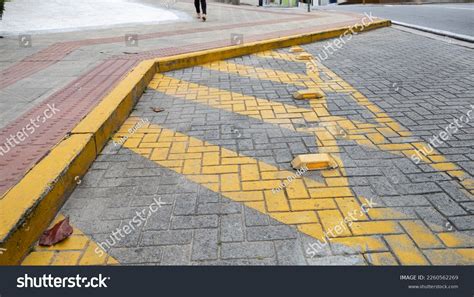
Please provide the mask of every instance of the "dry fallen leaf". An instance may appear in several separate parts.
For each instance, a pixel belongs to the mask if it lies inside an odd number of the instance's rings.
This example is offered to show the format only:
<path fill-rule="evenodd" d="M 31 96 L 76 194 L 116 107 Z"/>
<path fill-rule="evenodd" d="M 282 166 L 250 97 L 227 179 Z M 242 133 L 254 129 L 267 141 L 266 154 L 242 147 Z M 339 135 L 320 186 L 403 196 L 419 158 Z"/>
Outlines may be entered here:
<path fill-rule="evenodd" d="M 40 246 L 51 246 L 57 243 L 62 241 L 67 238 L 73 233 L 73 229 L 71 225 L 69 223 L 69 217 L 66 217 L 65 219 L 61 221 L 56 224 L 50 229 L 45 231 L 40 238 L 39 243 Z"/>
<path fill-rule="evenodd" d="M 159 107 L 151 107 L 149 108 L 155 112 L 160 112 L 164 111 L 164 109 Z"/>

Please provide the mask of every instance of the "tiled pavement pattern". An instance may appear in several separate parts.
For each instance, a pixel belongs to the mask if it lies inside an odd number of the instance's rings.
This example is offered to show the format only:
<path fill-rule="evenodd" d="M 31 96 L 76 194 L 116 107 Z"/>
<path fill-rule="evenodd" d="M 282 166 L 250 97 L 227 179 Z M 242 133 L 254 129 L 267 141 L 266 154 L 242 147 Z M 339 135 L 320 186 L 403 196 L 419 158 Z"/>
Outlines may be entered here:
<path fill-rule="evenodd" d="M 208 21 L 204 23 L 190 17 L 187 21 L 177 23 L 153 25 L 145 24 L 99 30 L 33 35 L 33 48 L 19 48 L 17 36 L 8 36 L 0 41 L 0 144 L 4 144 L 7 138 L 22 130 L 32 119 L 36 119 L 51 104 L 60 109 L 57 115 L 38 127 L 32 136 L 19 143 L 5 156 L 0 156 L 0 197 L 20 180 L 26 172 L 47 154 L 51 148 L 67 135 L 71 130 L 120 80 L 142 60 L 231 45 L 231 33 L 244 33 L 244 43 L 249 42 L 352 25 L 360 21 L 361 16 L 350 13 L 318 12 L 306 13 L 292 9 L 268 9 L 210 3 Z M 190 16 L 194 14 L 194 7 L 191 1 L 178 2 L 176 8 Z M 138 47 L 129 47 L 124 44 L 124 34 L 138 34 Z"/>
<path fill-rule="evenodd" d="M 465 114 L 472 101 L 472 66 L 474 62 L 471 50 L 389 29 L 384 29 L 357 36 L 317 68 L 309 67 L 286 49 L 258 54 L 157 75 L 128 120 L 114 138 L 117 143 L 125 135 L 131 137 L 121 146 L 110 142 L 63 208 L 62 213 L 71 216 L 72 223 L 97 242 L 104 242 L 116 228 L 128 223 L 138 211 L 149 206 L 157 196 L 168 203 L 151 216 L 143 227 L 117 243 L 108 253 L 122 264 L 280 264 L 407 265 L 474 264 L 473 165 L 473 123 L 468 124 L 418 165 L 409 160 L 414 149 L 421 147 L 448 125 L 451 120 Z M 295 172 L 288 164 L 294 155 L 310 152 L 329 152 L 337 161 L 340 168 L 307 173 L 296 179 L 283 191 L 276 193 L 270 191 Z M 338 224 L 367 199 L 373 199 L 377 206 L 345 228 L 312 258 L 306 251 L 309 246 Z M 290 97 L 294 90 L 318 87 L 326 96 L 323 100 L 297 101 Z M 324 42 L 303 46 L 313 57 L 320 53 Z M 151 122 L 132 134 L 127 131 L 144 118 Z M 164 107 L 165 112 L 155 113 L 149 107 Z"/>

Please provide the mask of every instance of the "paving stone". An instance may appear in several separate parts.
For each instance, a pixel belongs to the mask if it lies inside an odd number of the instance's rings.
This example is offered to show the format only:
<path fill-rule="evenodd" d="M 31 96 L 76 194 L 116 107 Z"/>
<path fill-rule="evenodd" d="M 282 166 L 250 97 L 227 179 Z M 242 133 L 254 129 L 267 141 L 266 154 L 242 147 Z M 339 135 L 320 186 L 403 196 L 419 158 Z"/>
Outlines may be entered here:
<path fill-rule="evenodd" d="M 275 253 L 273 244 L 270 242 L 249 242 L 227 243 L 222 243 L 221 248 L 221 255 L 222 259 L 243 258 L 261 258 L 274 257 Z"/>
<path fill-rule="evenodd" d="M 268 226 L 246 227 L 246 234 L 247 240 L 252 241 L 263 241 L 285 239 L 292 239 L 297 238 L 297 233 L 295 229 L 289 226 L 279 224 L 275 226 Z"/>
<path fill-rule="evenodd" d="M 191 243 L 192 239 L 192 230 L 172 230 L 170 231 L 151 231 L 143 232 L 141 242 L 144 246 L 163 245 L 167 245 L 186 244 Z"/>
<path fill-rule="evenodd" d="M 218 229 L 198 229 L 194 231 L 194 237 L 192 249 L 191 260 L 204 260 L 217 259 L 218 255 Z"/>

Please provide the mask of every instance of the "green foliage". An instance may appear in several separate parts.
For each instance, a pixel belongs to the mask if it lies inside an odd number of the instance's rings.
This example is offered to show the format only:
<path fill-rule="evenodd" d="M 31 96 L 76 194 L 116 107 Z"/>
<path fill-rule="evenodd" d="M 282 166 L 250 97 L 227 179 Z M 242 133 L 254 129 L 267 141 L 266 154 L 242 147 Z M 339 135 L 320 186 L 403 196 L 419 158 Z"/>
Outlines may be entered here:
<path fill-rule="evenodd" d="M 0 21 L 2 18 L 2 16 L 5 9 L 5 2 L 10 1 L 8 0 L 0 0 Z"/>

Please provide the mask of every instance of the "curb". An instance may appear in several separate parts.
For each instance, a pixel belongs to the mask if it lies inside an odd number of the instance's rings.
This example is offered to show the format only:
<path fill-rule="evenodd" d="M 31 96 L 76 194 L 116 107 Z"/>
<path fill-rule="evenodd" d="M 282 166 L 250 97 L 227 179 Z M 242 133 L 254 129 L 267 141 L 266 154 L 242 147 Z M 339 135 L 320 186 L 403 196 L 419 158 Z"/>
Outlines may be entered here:
<path fill-rule="evenodd" d="M 469 36 L 467 35 L 457 34 L 452 32 L 441 30 L 434 29 L 416 25 L 400 22 L 396 21 L 392 21 L 392 24 L 417 30 L 430 33 L 455 39 L 468 42 L 470 43 L 474 43 L 474 37 Z"/>
<path fill-rule="evenodd" d="M 13 187 L 0 198 L 0 250 L 5 250 L 0 255 L 0 265 L 18 265 L 27 254 L 32 246 L 48 226 L 77 184 L 77 179 L 85 174 L 114 132 L 119 129 L 122 124 L 127 118 L 149 83 L 157 72 L 162 72 L 195 66 L 199 64 L 246 55 L 267 50 L 308 43 L 340 36 L 351 27 L 348 26 L 334 29 L 273 39 L 173 56 L 164 58 L 145 60 L 140 63 L 120 81 L 116 87 L 102 99 L 100 103 L 60 142 Z M 361 32 L 389 26 L 391 22 L 387 20 L 382 20 L 371 23 L 364 28 L 358 28 L 353 31 Z"/>

